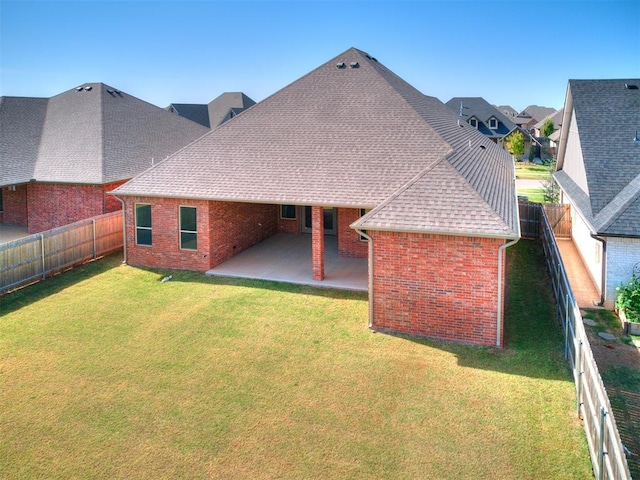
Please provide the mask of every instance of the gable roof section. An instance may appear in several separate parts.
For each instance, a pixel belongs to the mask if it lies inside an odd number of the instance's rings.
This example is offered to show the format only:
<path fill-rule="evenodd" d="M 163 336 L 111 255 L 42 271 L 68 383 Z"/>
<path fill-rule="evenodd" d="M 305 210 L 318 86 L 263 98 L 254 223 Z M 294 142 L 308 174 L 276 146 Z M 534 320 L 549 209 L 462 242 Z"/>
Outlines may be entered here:
<path fill-rule="evenodd" d="M 179 104 L 175 103 L 166 108 L 168 110 L 181 116 L 187 118 L 208 128 L 210 128 L 210 121 L 209 117 L 208 106 L 204 104 Z"/>
<path fill-rule="evenodd" d="M 478 130 L 489 137 L 502 138 L 517 127 L 515 123 L 500 111 L 490 104 L 483 97 L 454 97 L 446 103 L 449 108 L 460 116 L 464 121 L 468 121 L 472 116 L 479 120 Z M 489 123 L 491 117 L 499 120 L 498 129 L 491 129 Z M 461 112 L 461 104 L 463 108 Z"/>
<path fill-rule="evenodd" d="M 8 105 L 38 105 L 38 112 L 24 116 L 15 108 L 1 108 L 0 115 L 2 124 L 15 125 L 11 130 L 2 132 L 3 144 L 0 159 L 0 185 L 24 183 L 29 181 L 92 184 L 100 184 L 129 179 L 151 166 L 152 160 L 161 161 L 176 150 L 198 138 L 210 130 L 200 125 L 100 83 L 90 83 L 47 99 L 7 99 Z M 22 149 L 25 139 L 30 148 Z M 20 175 L 8 174 L 20 170 Z M 21 152 L 15 157 L 11 152 Z"/>
<path fill-rule="evenodd" d="M 539 121 L 556 112 L 556 109 L 549 107 L 540 106 L 536 105 L 530 105 L 523 110 L 520 114 L 524 116 L 527 115 L 531 117 L 536 123 Z"/>
<path fill-rule="evenodd" d="M 564 113 L 564 107 L 559 110 L 555 111 L 551 114 L 548 115 L 533 126 L 537 129 L 542 129 L 547 119 L 551 119 L 554 123 L 555 132 L 561 127 Z"/>
<path fill-rule="evenodd" d="M 640 236 L 640 142 L 634 141 L 640 113 L 640 90 L 626 89 L 624 84 L 634 84 L 640 86 L 640 79 L 617 79 L 613 80 L 570 80 L 568 85 L 563 128 L 561 133 L 557 172 L 553 175 L 567 196 L 574 201 L 582 216 L 589 224 L 595 234 L 616 236 Z M 578 131 L 588 190 L 584 191 L 563 169 L 567 148 L 567 138 L 571 130 Z M 571 125 L 571 114 L 575 115 L 576 125 Z"/>
<path fill-rule="evenodd" d="M 380 205 L 413 180 L 419 178 L 427 168 L 450 157 L 452 163 L 445 169 L 455 180 L 467 182 L 476 193 L 465 196 L 465 201 L 473 203 L 486 193 L 486 205 L 496 206 L 497 215 L 507 214 L 501 222 L 511 224 L 515 207 L 515 194 L 510 203 L 490 200 L 495 191 L 512 193 L 511 180 L 499 175 L 497 180 L 479 172 L 484 162 L 482 150 L 478 149 L 472 163 L 462 151 L 454 151 L 461 145 L 485 143 L 487 150 L 501 159 L 500 168 L 513 176 L 511 158 L 483 135 L 464 123 L 458 127 L 458 117 L 438 100 L 424 95 L 364 52 L 351 48 L 254 106 L 250 110 L 222 125 L 160 164 L 115 190 L 114 194 L 123 195 L 190 198 L 247 202 L 370 208 Z M 431 205 L 416 204 L 414 222 L 420 216 L 420 231 L 430 228 Z M 467 233 L 487 230 L 475 226 L 473 220 L 462 227 Z M 429 184 L 429 176 L 424 182 L 415 181 L 414 192 Z M 468 211 L 473 211 L 474 206 L 467 202 Z"/>

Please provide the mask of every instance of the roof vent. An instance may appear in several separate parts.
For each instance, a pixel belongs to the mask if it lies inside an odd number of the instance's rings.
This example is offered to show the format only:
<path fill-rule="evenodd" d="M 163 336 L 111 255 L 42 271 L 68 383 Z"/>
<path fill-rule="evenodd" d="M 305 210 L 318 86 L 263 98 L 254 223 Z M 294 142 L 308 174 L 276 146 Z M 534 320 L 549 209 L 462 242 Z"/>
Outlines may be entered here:
<path fill-rule="evenodd" d="M 91 91 L 92 89 L 92 87 L 90 86 L 85 86 L 84 89 L 86 91 Z"/>
<path fill-rule="evenodd" d="M 482 145 L 480 145 L 480 149 L 485 150 L 486 148 L 486 146 Z"/>
<path fill-rule="evenodd" d="M 79 92 L 83 90 L 83 87 L 80 86 L 75 89 L 75 90 Z"/>
<path fill-rule="evenodd" d="M 114 90 L 110 89 L 109 89 L 106 91 L 110 94 L 113 94 L 114 92 Z"/>
<path fill-rule="evenodd" d="M 342 69 L 346 68 L 346 64 L 344 62 L 340 62 L 336 64 L 336 66 L 338 69 Z"/>
<path fill-rule="evenodd" d="M 640 88 L 637 85 L 633 84 L 631 84 L 625 83 L 625 88 L 631 90 L 637 90 Z"/>
<path fill-rule="evenodd" d="M 359 68 L 359 66 L 360 66 L 358 62 L 351 62 L 350 64 L 350 68 Z"/>

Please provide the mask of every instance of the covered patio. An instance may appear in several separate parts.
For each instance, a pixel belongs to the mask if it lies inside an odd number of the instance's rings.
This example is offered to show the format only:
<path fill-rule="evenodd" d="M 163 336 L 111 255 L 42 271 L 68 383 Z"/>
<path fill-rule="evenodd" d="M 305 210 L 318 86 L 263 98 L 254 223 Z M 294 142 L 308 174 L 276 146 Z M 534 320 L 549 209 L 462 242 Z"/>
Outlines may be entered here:
<path fill-rule="evenodd" d="M 279 233 L 238 254 L 205 273 L 210 276 L 217 276 L 247 278 L 358 291 L 368 291 L 368 260 L 360 258 L 342 258 L 338 256 L 336 236 L 324 235 L 324 280 L 313 280 L 312 263 L 312 235 Z"/>

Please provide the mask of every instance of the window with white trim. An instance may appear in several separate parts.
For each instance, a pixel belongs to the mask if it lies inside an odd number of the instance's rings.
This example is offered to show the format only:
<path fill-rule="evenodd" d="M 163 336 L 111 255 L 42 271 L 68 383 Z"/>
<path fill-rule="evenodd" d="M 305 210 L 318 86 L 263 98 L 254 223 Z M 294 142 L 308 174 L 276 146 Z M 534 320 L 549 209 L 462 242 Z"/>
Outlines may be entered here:
<path fill-rule="evenodd" d="M 135 219 L 136 245 L 147 246 L 152 246 L 152 229 L 151 204 L 135 204 Z"/>
<path fill-rule="evenodd" d="M 296 219 L 296 206 L 294 205 L 281 205 L 280 212 L 280 218 L 283 219 Z"/>
<path fill-rule="evenodd" d="M 473 127 L 477 129 L 478 127 L 478 122 L 476 118 L 473 117 L 469 119 L 469 124 Z"/>
<path fill-rule="evenodd" d="M 490 129 L 495 130 L 498 128 L 498 120 L 494 117 L 493 117 L 489 119 L 489 127 Z"/>
<path fill-rule="evenodd" d="M 196 207 L 182 206 L 179 209 L 179 219 L 180 241 L 180 248 L 186 250 L 197 250 L 197 211 Z"/>

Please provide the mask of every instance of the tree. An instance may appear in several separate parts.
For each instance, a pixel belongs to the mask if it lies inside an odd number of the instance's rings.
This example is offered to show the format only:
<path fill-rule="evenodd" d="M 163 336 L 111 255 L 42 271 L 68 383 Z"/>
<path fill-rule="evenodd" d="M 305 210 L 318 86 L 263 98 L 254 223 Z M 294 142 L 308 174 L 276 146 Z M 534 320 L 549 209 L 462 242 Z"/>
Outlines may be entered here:
<path fill-rule="evenodd" d="M 555 204 L 559 203 L 560 193 L 560 189 L 558 185 L 554 179 L 551 174 L 555 171 L 556 163 L 552 163 L 548 165 L 549 173 L 547 177 L 541 181 L 542 186 L 542 190 L 544 202 L 549 203 Z"/>
<path fill-rule="evenodd" d="M 516 130 L 507 140 L 507 147 L 509 151 L 512 155 L 523 155 L 525 150 L 524 141 L 524 135 L 520 132 Z"/>
<path fill-rule="evenodd" d="M 548 137 L 555 131 L 555 127 L 554 123 L 552 119 L 548 118 L 549 119 L 546 119 L 542 126 L 541 131 L 542 136 L 547 137 Z"/>

